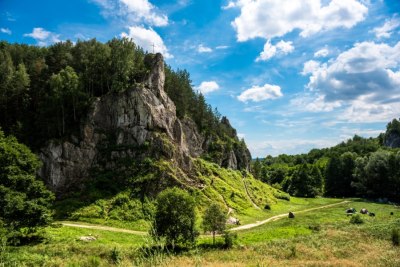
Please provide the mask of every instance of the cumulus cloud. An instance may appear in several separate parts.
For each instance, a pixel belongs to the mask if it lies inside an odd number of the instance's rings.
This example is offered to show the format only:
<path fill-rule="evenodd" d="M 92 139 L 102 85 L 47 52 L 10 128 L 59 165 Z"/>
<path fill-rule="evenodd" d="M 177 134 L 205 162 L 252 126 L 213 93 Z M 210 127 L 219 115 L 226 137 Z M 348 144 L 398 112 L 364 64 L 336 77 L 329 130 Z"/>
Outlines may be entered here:
<path fill-rule="evenodd" d="M 239 6 L 241 10 L 239 16 L 231 23 L 237 33 L 237 37 L 238 41 L 245 41 L 259 37 L 269 39 L 276 37 L 281 37 L 290 32 L 296 29 L 300 30 L 300 36 L 306 37 L 316 33 L 341 27 L 350 28 L 365 19 L 368 9 L 364 4 L 356 0 L 332 0 L 325 4 L 326 1 L 318 0 L 301 0 L 297 1 L 289 0 L 238 0 L 232 4 L 228 4 L 229 7 Z"/>
<path fill-rule="evenodd" d="M 324 93 L 327 101 L 346 100 L 355 100 L 361 96 L 365 96 L 373 102 L 386 101 L 392 98 L 398 98 L 400 94 L 400 74 L 398 68 L 400 65 L 400 41 L 393 47 L 386 44 L 377 44 L 373 42 L 362 42 L 354 45 L 354 47 L 342 53 L 334 60 L 326 64 L 321 65 L 313 70 L 308 85 L 310 89 Z"/>
<path fill-rule="evenodd" d="M 213 51 L 210 47 L 207 47 L 202 44 L 200 44 L 197 49 L 198 52 L 201 53 L 209 53 Z"/>
<path fill-rule="evenodd" d="M 312 60 L 308 60 L 310 61 L 305 62 L 303 68 L 303 70 L 301 74 L 304 75 L 310 74 L 318 70 L 320 66 L 320 62 Z"/>
<path fill-rule="evenodd" d="M 219 90 L 220 87 L 216 81 L 203 81 L 197 88 L 197 90 L 203 94 L 203 95 Z"/>
<path fill-rule="evenodd" d="M 332 111 L 336 108 L 338 108 L 342 106 L 341 101 L 326 102 L 324 96 L 322 95 L 302 95 L 304 96 L 297 97 L 293 99 L 290 101 L 291 105 L 292 105 L 303 111 L 316 112 L 328 112 Z"/>
<path fill-rule="evenodd" d="M 134 42 L 140 46 L 145 50 L 152 52 L 153 50 L 153 44 L 154 46 L 154 51 L 162 54 L 166 58 L 171 58 L 173 57 L 169 52 L 162 39 L 157 32 L 152 29 L 151 27 L 147 29 L 143 27 L 139 26 L 133 26 L 129 28 L 129 33 L 122 32 L 120 36 L 125 37 L 132 38 Z"/>
<path fill-rule="evenodd" d="M 98 4 L 103 9 L 102 14 L 106 17 L 112 17 L 123 18 L 123 20 L 129 23 L 136 22 L 134 23 L 143 22 L 155 26 L 164 26 L 168 25 L 168 17 L 158 11 L 156 7 L 147 0 L 91 0 Z"/>
<path fill-rule="evenodd" d="M 275 99 L 283 96 L 280 86 L 275 85 L 266 84 L 262 86 L 254 86 L 242 92 L 237 98 L 240 101 L 245 102 L 250 101 L 259 102 L 265 100 L 271 99 Z"/>
<path fill-rule="evenodd" d="M 0 32 L 10 35 L 12 34 L 11 30 L 7 28 L 0 28 Z"/>
<path fill-rule="evenodd" d="M 311 111 L 330 111 L 341 106 L 340 120 L 344 120 L 352 122 L 378 122 L 387 121 L 394 117 L 397 117 L 400 112 L 400 42 L 392 46 L 382 43 L 378 44 L 373 42 L 357 43 L 350 49 L 341 53 L 337 58 L 332 60 L 327 63 L 321 64 L 315 61 L 309 61 L 304 64 L 302 75 L 310 75 L 307 87 L 314 93 L 313 97 L 295 99 L 292 103 Z"/>
<path fill-rule="evenodd" d="M 263 51 L 260 54 L 256 59 L 256 62 L 261 61 L 266 61 L 268 60 L 276 55 L 285 55 L 290 53 L 294 51 L 294 47 L 292 42 L 290 41 L 286 42 L 282 40 L 275 45 L 275 46 L 271 44 L 270 40 L 269 40 L 265 43 Z"/>
<path fill-rule="evenodd" d="M 391 35 L 393 31 L 399 27 L 400 27 L 400 20 L 398 17 L 394 17 L 391 19 L 386 21 L 381 27 L 377 27 L 373 29 L 373 31 L 375 34 L 377 38 L 390 38 Z"/>
<path fill-rule="evenodd" d="M 326 48 L 322 48 L 324 49 L 321 49 L 317 51 L 314 53 L 314 57 L 327 57 L 329 54 L 329 50 Z"/>
<path fill-rule="evenodd" d="M 32 32 L 24 34 L 23 36 L 28 37 L 30 37 L 36 40 L 38 45 L 43 46 L 53 43 L 60 42 L 59 35 L 60 37 L 60 35 L 46 30 L 40 27 L 36 28 L 34 28 Z"/>

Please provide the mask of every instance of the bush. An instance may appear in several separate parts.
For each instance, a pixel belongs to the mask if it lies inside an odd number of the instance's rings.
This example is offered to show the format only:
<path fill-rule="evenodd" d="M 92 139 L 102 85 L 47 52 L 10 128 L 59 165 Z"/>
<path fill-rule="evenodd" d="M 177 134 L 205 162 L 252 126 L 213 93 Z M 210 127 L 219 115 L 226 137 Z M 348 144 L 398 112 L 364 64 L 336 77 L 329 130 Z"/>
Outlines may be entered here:
<path fill-rule="evenodd" d="M 400 230 L 396 229 L 393 229 L 392 232 L 391 236 L 392 242 L 394 246 L 399 246 L 400 242 Z"/>
<path fill-rule="evenodd" d="M 353 215 L 350 220 L 350 223 L 355 224 L 360 224 L 364 223 L 364 221 L 359 214 L 355 214 L 357 215 Z"/>
<path fill-rule="evenodd" d="M 120 251 L 119 251 L 115 246 L 111 252 L 111 256 L 110 254 L 111 261 L 115 264 L 119 264 L 122 260 L 122 256 Z"/>
<path fill-rule="evenodd" d="M 223 236 L 224 238 L 224 248 L 228 249 L 232 248 L 236 241 L 238 236 L 236 232 L 225 231 Z"/>

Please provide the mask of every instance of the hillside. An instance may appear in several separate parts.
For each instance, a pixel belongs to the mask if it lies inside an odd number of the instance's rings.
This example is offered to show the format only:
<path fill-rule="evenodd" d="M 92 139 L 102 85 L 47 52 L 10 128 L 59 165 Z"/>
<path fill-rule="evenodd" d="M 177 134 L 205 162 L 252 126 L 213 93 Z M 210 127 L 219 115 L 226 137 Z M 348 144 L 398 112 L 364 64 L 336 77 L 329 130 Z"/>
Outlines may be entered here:
<path fill-rule="evenodd" d="M 288 195 L 257 180 L 249 173 L 251 156 L 243 140 L 239 140 L 236 131 L 230 124 L 229 120 L 207 105 L 203 96 L 192 89 L 189 74 L 185 71 L 174 71 L 165 63 L 161 54 L 146 54 L 129 39 L 114 39 L 104 44 L 96 41 L 62 42 L 43 48 L 2 42 L 0 46 L 0 55 L 4 60 L 1 66 L 3 73 L 1 85 L 5 93 L 1 96 L 0 112 L 5 115 L 0 122 L 6 134 L 13 134 L 37 153 L 43 164 L 38 174 L 56 195 L 56 217 L 116 224 L 139 222 L 138 225 L 150 218 L 154 209 L 154 197 L 166 188 L 176 186 L 186 189 L 195 197 L 199 212 L 213 202 L 217 202 L 234 216 L 244 220 L 262 217 L 264 207 L 274 205 L 278 198 L 289 200 Z"/>
<path fill-rule="evenodd" d="M 386 131 L 375 138 L 364 138 L 356 135 L 352 138 L 333 147 L 321 149 L 312 149 L 308 154 L 294 155 L 280 155 L 276 157 L 268 156 L 263 159 L 256 159 L 252 164 L 252 172 L 255 177 L 277 188 L 282 189 L 292 195 L 307 197 L 323 196 L 338 197 L 361 197 L 385 200 L 399 201 L 400 189 L 400 153 L 398 143 L 400 122 L 394 118 L 387 126 Z"/>

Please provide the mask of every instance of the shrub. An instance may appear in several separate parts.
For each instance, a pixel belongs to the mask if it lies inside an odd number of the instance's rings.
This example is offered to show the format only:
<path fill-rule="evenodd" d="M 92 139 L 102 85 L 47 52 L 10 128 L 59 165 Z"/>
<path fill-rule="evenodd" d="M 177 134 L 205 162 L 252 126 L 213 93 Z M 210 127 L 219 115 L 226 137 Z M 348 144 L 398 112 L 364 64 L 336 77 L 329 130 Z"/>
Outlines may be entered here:
<path fill-rule="evenodd" d="M 224 248 L 228 249 L 232 248 L 236 241 L 238 236 L 236 232 L 225 231 L 223 236 L 224 238 Z"/>
<path fill-rule="evenodd" d="M 400 242 L 400 230 L 396 229 L 393 229 L 392 232 L 391 236 L 392 242 L 394 246 L 399 246 Z"/>
<path fill-rule="evenodd" d="M 111 252 L 110 256 L 111 260 L 114 264 L 119 264 L 122 260 L 122 256 L 120 251 L 119 251 L 115 246 Z"/>
<path fill-rule="evenodd" d="M 357 215 L 353 215 L 350 220 L 350 223 L 355 224 L 360 224 L 364 223 L 364 221 L 359 214 L 355 214 Z"/>

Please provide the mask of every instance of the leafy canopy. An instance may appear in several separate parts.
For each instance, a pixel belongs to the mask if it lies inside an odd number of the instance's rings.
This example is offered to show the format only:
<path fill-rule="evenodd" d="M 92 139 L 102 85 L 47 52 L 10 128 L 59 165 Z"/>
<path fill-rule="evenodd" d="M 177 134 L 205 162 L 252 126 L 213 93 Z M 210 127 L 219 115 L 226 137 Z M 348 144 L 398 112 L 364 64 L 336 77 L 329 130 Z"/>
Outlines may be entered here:
<path fill-rule="evenodd" d="M 156 238 L 165 238 L 167 245 L 177 246 L 186 246 L 194 244 L 198 235 L 198 232 L 195 227 L 196 219 L 195 203 L 193 198 L 184 190 L 175 187 L 173 188 L 169 188 L 160 193 L 157 198 L 157 202 L 155 216 L 153 223 L 153 236 Z"/>

